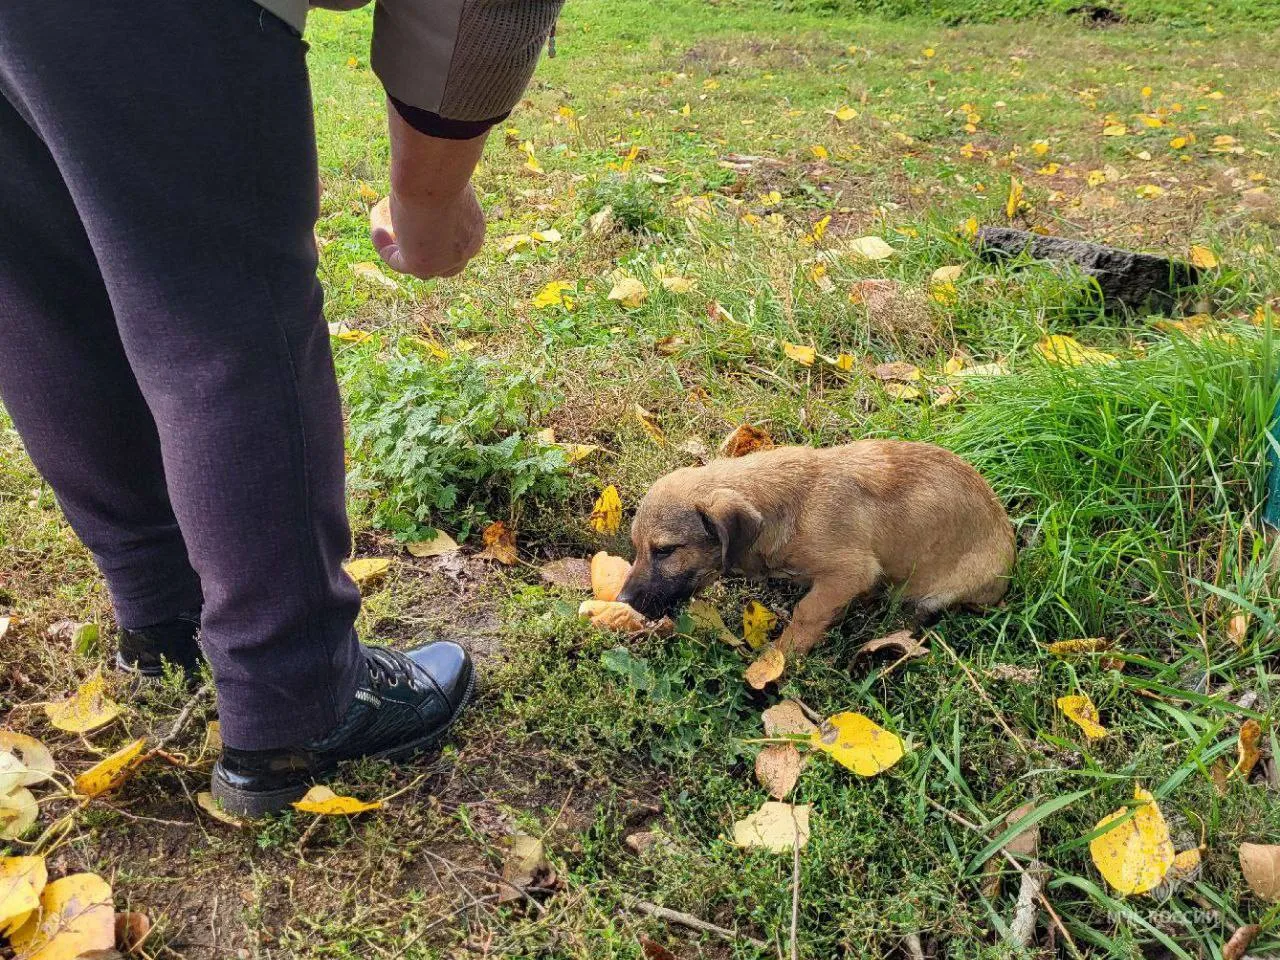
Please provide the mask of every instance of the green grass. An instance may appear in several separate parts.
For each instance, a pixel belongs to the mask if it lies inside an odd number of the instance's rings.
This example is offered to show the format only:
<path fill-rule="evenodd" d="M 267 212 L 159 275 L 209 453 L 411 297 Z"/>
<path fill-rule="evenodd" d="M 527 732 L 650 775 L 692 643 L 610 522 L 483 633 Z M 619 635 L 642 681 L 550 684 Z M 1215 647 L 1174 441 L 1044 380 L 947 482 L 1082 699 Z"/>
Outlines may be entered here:
<path fill-rule="evenodd" d="M 115 873 L 116 898 L 161 920 L 164 943 L 187 957 L 370 957 L 640 958 L 640 935 L 667 944 L 678 957 L 772 958 L 790 939 L 792 858 L 735 850 L 723 838 L 766 797 L 752 775 L 762 708 L 791 695 L 823 714 L 856 709 L 903 736 L 911 750 L 894 770 L 866 781 L 814 757 L 795 794 L 813 807 L 813 836 L 800 861 L 800 957 L 888 957 L 915 934 L 936 957 L 1003 957 L 1019 879 L 1008 865 L 994 894 L 982 863 L 1008 812 L 1029 801 L 1040 820 L 1049 899 L 1082 956 L 1213 958 L 1239 922 L 1264 924 L 1254 955 L 1280 948 L 1275 910 L 1248 894 L 1235 859 L 1240 841 L 1280 842 L 1280 804 L 1261 778 L 1217 792 L 1209 775 L 1249 716 L 1273 727 L 1278 647 L 1272 550 L 1259 522 L 1275 388 L 1278 138 L 1272 45 L 1235 7 L 1134 0 L 1119 7 L 1131 22 L 1100 31 L 1068 17 L 957 25 L 1027 13 L 1028 5 L 673 0 L 656 7 L 575 0 L 523 103 L 490 141 L 477 182 L 493 240 L 555 227 L 563 240 L 505 252 L 493 241 L 460 279 L 369 284 L 352 267 L 377 258 L 367 238 L 368 206 L 387 189 L 381 96 L 367 63 L 369 13 L 315 15 L 309 34 L 324 193 L 319 230 L 329 318 L 369 338 L 333 341 L 348 407 L 357 553 L 395 558 L 387 580 L 367 596 L 360 632 L 400 643 L 422 635 L 463 634 L 482 656 L 487 690 L 442 757 L 407 768 L 354 764 L 339 787 L 361 797 L 393 796 L 378 816 L 320 823 L 290 815 L 238 834 L 202 818 L 186 798 L 207 784 L 198 722 L 179 745 L 194 767 L 147 766 L 116 798 L 78 810 L 50 803 L 47 817 L 73 815 L 60 865 Z M 957 449 L 987 475 L 1016 522 L 1021 555 L 1008 601 L 997 610 L 945 618 L 926 657 L 889 673 L 853 653 L 862 642 L 903 625 L 892 597 L 859 606 L 775 693 L 754 695 L 741 680 L 745 658 L 685 622 L 675 638 L 631 640 L 590 630 L 575 615 L 579 596 L 539 582 L 542 559 L 630 549 L 588 527 L 593 497 L 613 483 L 630 510 L 651 481 L 748 420 L 786 442 L 832 444 L 872 435 L 922 439 Z M 99 664 L 43 638 L 59 618 L 111 620 L 101 585 L 9 431 L 0 436 L 0 612 L 16 615 L 0 686 L 0 723 L 43 735 L 72 772 L 131 735 L 165 729 L 182 698 L 172 689 L 149 694 L 92 746 L 53 735 L 33 704 L 62 695 Z M 1041 265 L 987 265 L 971 253 L 966 222 L 1003 223 L 1011 179 L 1026 184 L 1017 226 L 1185 256 L 1195 242 L 1222 260 L 1168 317 L 1107 315 L 1085 277 Z M 1165 895 L 1115 900 L 1090 862 L 1084 837 L 1131 797 L 1135 781 L 1157 794 L 1180 850 L 1206 840 L 1203 872 Z M 525 565 L 502 571 L 470 558 L 455 569 L 408 557 L 396 542 L 436 525 L 463 539 L 492 518 L 514 526 Z M 511 829 L 543 835 L 563 887 L 539 909 L 490 899 Z M 763 951 L 670 927 L 627 907 L 628 895 L 680 909 L 774 945 Z M 752 598 L 786 616 L 798 592 L 729 581 L 709 594 L 733 629 Z M 1045 334 L 1066 334 L 1119 357 L 1116 364 L 1055 368 L 1033 349 Z M 1111 734 L 1089 744 L 1054 706 L 1058 696 L 1091 696 Z M 921 367 L 921 399 L 895 399 L 869 370 L 894 359 Z M 1044 644 L 1089 635 L 1115 641 L 1109 653 L 1060 660 Z M 952 356 L 1005 365 L 1009 375 L 949 381 L 943 367 Z M 852 304 L 849 292 L 867 278 L 898 282 L 890 306 Z M 851 370 L 788 360 L 783 342 L 856 358 Z M 607 299 L 619 274 L 642 280 L 650 298 L 633 310 Z M 851 239 L 882 236 L 895 255 L 875 263 L 849 255 Z M 1211 313 L 1218 335 L 1187 339 L 1165 321 Z M 550 280 L 571 284 L 574 309 L 532 302 Z M 574 465 L 536 434 L 602 448 Z M 931 296 L 932 272 L 962 264 L 954 298 Z M 657 445 L 633 415 L 636 403 L 655 413 L 668 441 Z M 623 841 L 642 828 L 667 838 L 639 856 Z M 1252 617 L 1243 645 L 1228 640 L 1228 620 L 1241 610 Z M 1042 913 L 1038 955 L 1071 955 L 1060 934 L 1050 950 Z M 597 233 L 590 219 L 608 207 L 615 228 Z M 944 385 L 960 387 L 956 403 L 933 406 Z M 671 275 L 692 280 L 690 293 L 663 289 Z M 527 142 L 545 173 L 527 169 Z"/>

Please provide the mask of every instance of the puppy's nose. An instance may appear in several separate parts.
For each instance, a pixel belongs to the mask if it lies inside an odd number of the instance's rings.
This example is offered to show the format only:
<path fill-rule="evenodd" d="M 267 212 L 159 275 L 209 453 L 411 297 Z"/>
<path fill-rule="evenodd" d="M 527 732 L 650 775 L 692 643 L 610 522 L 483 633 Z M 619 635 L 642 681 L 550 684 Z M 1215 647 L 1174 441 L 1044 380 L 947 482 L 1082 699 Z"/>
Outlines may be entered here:
<path fill-rule="evenodd" d="M 629 584 L 625 584 L 616 598 L 617 602 L 632 605 L 636 599 L 638 594 Z"/>

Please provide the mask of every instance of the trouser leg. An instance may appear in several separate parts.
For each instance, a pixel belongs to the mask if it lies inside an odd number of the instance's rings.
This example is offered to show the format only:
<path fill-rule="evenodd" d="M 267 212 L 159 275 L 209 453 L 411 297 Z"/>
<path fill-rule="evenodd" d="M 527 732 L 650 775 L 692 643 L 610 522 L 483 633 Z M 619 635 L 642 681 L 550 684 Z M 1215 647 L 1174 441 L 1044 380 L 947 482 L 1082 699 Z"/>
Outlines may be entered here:
<path fill-rule="evenodd" d="M 0 83 L 45 142 L 67 187 L 98 264 L 126 357 L 156 427 L 170 499 L 205 597 L 202 636 L 217 682 L 224 739 L 240 749 L 263 749 L 296 742 L 332 728 L 352 699 L 361 655 L 352 630 L 360 599 L 340 565 L 348 550 L 341 413 L 315 268 L 316 157 L 303 43 L 286 26 L 247 0 L 122 0 L 86 5 L 76 0 L 8 0 L 0 6 Z"/>

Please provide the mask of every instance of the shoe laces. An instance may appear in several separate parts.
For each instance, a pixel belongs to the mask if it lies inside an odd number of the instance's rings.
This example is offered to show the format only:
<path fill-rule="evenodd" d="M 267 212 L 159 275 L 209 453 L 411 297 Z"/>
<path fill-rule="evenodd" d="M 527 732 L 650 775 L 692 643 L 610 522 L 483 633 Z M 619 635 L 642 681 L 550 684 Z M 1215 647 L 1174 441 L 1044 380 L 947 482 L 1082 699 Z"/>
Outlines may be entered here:
<path fill-rule="evenodd" d="M 376 687 L 397 687 L 403 684 L 414 690 L 419 690 L 416 667 L 408 657 L 395 651 L 379 647 L 365 647 L 365 654 L 371 680 Z"/>

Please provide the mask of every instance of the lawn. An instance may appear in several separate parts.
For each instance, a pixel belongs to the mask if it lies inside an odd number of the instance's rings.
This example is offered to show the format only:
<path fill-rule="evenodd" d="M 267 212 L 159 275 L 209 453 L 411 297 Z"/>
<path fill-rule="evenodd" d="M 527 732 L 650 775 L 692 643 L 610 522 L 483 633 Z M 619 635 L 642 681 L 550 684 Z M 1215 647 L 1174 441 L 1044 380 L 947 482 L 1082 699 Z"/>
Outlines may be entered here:
<path fill-rule="evenodd" d="M 236 829 L 208 817 L 193 800 L 207 785 L 206 700 L 172 743 L 117 790 L 83 804 L 48 789 L 31 832 L 53 875 L 91 869 L 112 882 L 117 909 L 145 912 L 155 924 L 146 955 L 199 958 L 749 958 L 1078 956 L 1216 958 L 1239 925 L 1262 924 L 1252 955 L 1280 952 L 1280 912 L 1247 887 L 1236 855 L 1241 842 L 1280 843 L 1275 724 L 1280 644 L 1270 545 L 1261 522 L 1277 365 L 1271 327 L 1280 303 L 1280 93 L 1271 38 L 1232 4 L 1135 3 L 1129 22 L 1077 16 L 960 25 L 916 17 L 932 4 L 876 3 L 877 20 L 837 3 L 683 0 L 644 5 L 572 0 L 525 100 L 491 138 L 477 181 L 490 242 L 462 277 L 425 283 L 381 271 L 367 236 L 367 211 L 387 190 L 381 92 L 368 66 L 369 12 L 313 15 L 309 31 L 324 193 L 317 233 L 337 363 L 349 412 L 354 555 L 392 561 L 366 589 L 361 635 L 394 643 L 459 635 L 482 663 L 483 693 L 443 753 L 410 766 L 350 765 L 334 788 L 385 807 L 353 819 L 292 814 Z M 630 638 L 593 629 L 575 616 L 581 594 L 542 579 L 545 562 L 607 550 L 628 557 L 628 514 L 656 476 L 707 457 L 741 423 L 763 426 L 777 442 L 833 444 L 868 436 L 930 440 L 962 453 L 988 477 L 1016 523 L 1020 554 L 1010 597 L 995 611 L 947 616 L 925 637 L 930 653 L 903 663 L 857 649 L 907 622 L 891 596 L 858 606 L 823 645 L 762 694 L 743 683 L 746 655 L 683 616 L 673 638 Z M 110 688 L 129 707 L 117 723 L 82 738 L 54 730 L 37 704 L 65 696 L 106 662 L 111 616 L 102 585 L 4 420 L 0 424 L 0 616 L 12 617 L 0 668 L 0 725 L 41 737 L 73 776 L 136 737 L 164 735 L 190 697 L 176 682 L 132 696 L 118 678 Z M 765 709 L 788 697 L 824 716 L 855 710 L 900 736 L 908 749 L 894 768 L 867 779 L 816 755 L 790 798 L 810 807 L 810 839 L 798 857 L 732 846 L 733 825 L 770 799 L 753 774 Z M 1010 225 L 1215 263 L 1165 314 L 1107 313 L 1084 275 L 1045 264 L 982 262 L 970 242 L 978 225 Z M 1097 822 L 1133 799 L 1136 784 L 1152 792 L 1179 852 L 1203 845 L 1199 868 L 1148 893 L 1123 898 L 1099 875 L 1088 850 Z M 995 849 L 1026 824 L 1038 824 L 1044 900 L 1027 950 L 1008 943 L 1023 871 Z M 787 618 L 796 590 L 730 580 L 707 595 L 735 634 L 752 600 Z M 527 896 L 499 882 L 514 836 L 541 839 L 547 861 Z M 1225 777 L 1245 721 L 1260 723 L 1264 758 L 1250 777 Z M 1048 362 L 1036 345 L 1065 334 L 1111 358 L 1072 366 Z M 482 531 L 498 520 L 516 534 L 517 564 L 480 558 Z M 1089 740 L 1056 701 L 1088 695 L 1108 735 Z M 592 503 L 611 484 L 625 508 L 617 535 L 592 529 Z M 440 528 L 464 543 L 461 553 L 417 558 L 404 548 Z M 693 915 L 729 933 L 704 933 L 656 916 L 643 903 Z M 1050 643 L 1102 637 L 1091 653 L 1053 653 Z M 59 627 L 63 621 L 99 623 L 100 640 Z M 882 260 L 858 255 L 869 236 L 892 248 Z"/>

